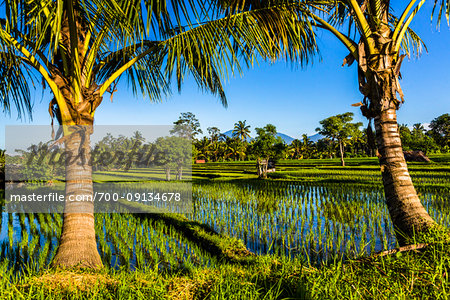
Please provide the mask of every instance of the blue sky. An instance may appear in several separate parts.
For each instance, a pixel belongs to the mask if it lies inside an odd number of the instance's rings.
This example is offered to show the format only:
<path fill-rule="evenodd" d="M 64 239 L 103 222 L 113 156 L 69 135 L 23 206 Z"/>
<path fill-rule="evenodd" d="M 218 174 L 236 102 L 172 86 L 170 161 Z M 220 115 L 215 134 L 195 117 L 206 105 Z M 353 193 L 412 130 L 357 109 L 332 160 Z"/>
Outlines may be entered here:
<path fill-rule="evenodd" d="M 124 81 L 119 86 L 119 91 L 114 95 L 113 104 L 108 100 L 110 95 L 106 94 L 103 102 L 96 112 L 96 125 L 169 125 L 178 118 L 181 112 L 191 111 L 197 116 L 205 134 L 207 127 L 216 126 L 223 131 L 232 130 L 234 122 L 245 119 L 252 129 L 271 123 L 277 126 L 278 131 L 298 138 L 304 133 L 313 135 L 321 120 L 329 116 L 349 111 L 354 112 L 356 121 L 365 121 L 358 108 L 350 106 L 363 98 L 358 90 L 356 66 L 341 68 L 342 60 L 348 53 L 332 35 L 321 31 L 318 36 L 322 59 L 316 58 L 313 63 L 305 68 L 301 69 L 281 61 L 274 64 L 262 63 L 249 70 L 245 70 L 243 76 L 229 79 L 225 84 L 229 107 L 225 109 L 215 97 L 199 90 L 193 80 L 186 81 L 180 94 L 176 91 L 161 103 L 150 103 L 149 98 L 134 97 Z M 450 112 L 450 29 L 444 21 L 439 31 L 430 21 L 431 1 L 429 1 L 413 22 L 412 27 L 422 38 L 428 47 L 428 53 L 424 53 L 419 59 L 405 59 L 402 68 L 403 79 L 401 82 L 406 101 L 399 111 L 398 122 L 410 125 L 414 123 L 428 123 L 434 118 L 444 113 Z M 2 114 L 0 121 L 0 148 L 4 148 L 4 126 L 12 124 L 32 124 L 47 125 L 51 123 L 47 110 L 51 96 L 38 90 L 35 94 L 33 122 L 17 120 L 14 112 L 9 116 Z"/>

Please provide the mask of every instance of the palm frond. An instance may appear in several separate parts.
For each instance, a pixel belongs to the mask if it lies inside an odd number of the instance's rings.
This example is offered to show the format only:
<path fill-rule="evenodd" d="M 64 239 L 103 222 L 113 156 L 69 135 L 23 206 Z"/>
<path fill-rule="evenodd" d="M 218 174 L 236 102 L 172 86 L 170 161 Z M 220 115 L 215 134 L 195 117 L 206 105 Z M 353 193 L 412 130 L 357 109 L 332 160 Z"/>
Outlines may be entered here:
<path fill-rule="evenodd" d="M 175 78 L 179 91 L 183 82 L 189 74 L 195 79 L 200 88 L 219 96 L 222 104 L 226 105 L 226 100 L 222 80 L 233 74 L 242 72 L 242 64 L 249 67 L 255 64 L 259 58 L 272 61 L 282 57 L 286 59 L 303 65 L 309 62 L 313 55 L 317 53 L 317 47 L 313 27 L 304 11 L 304 6 L 291 2 L 288 6 L 284 1 L 282 6 L 278 4 L 262 6 L 256 9 L 246 11 L 236 12 L 232 15 L 223 14 L 214 20 L 211 16 L 205 16 L 205 21 L 184 26 L 178 26 L 159 35 L 162 39 L 158 42 L 145 41 L 140 44 L 140 48 L 126 47 L 106 56 L 97 65 L 102 79 L 112 75 L 120 67 L 125 66 L 137 56 L 144 54 L 137 63 L 130 66 L 130 70 L 142 69 L 140 66 L 150 63 L 147 60 L 154 56 L 164 59 L 163 66 L 164 76 L 169 84 Z M 200 16 L 199 12 L 193 15 Z"/>
<path fill-rule="evenodd" d="M 401 48 L 404 53 L 409 57 L 413 56 L 418 58 L 422 54 L 423 50 L 427 51 L 427 48 L 424 42 L 412 28 L 408 27 L 404 37 L 401 42 Z M 389 19 L 390 23 L 394 27 L 396 27 L 399 21 L 394 15 L 390 14 Z"/>
<path fill-rule="evenodd" d="M 304 8 L 297 3 L 292 3 L 288 5 L 273 5 L 230 14 L 193 28 L 183 29 L 177 34 L 161 43 L 167 48 L 166 73 L 169 79 L 175 74 L 179 87 L 184 79 L 187 71 L 191 73 L 201 87 L 209 88 L 214 87 L 213 92 L 221 93 L 218 78 L 225 78 L 236 71 L 241 73 L 243 63 L 247 66 L 251 66 L 257 62 L 258 58 L 273 61 L 281 57 L 289 61 L 298 62 L 302 65 L 308 63 L 317 52 L 317 48 L 313 26 L 305 13 Z"/>
<path fill-rule="evenodd" d="M 73 85 L 91 89 L 97 85 L 104 92 L 107 87 L 126 77 L 134 92 L 149 95 L 152 100 L 158 100 L 168 93 L 172 80 L 176 82 L 179 90 L 187 76 L 192 76 L 201 88 L 218 96 L 222 103 L 226 105 L 223 80 L 236 73 L 242 72 L 243 66 L 251 67 L 261 59 L 272 61 L 282 58 L 300 65 L 307 64 L 318 51 L 313 26 L 309 18 L 307 8 L 303 1 L 285 0 L 240 2 L 231 9 L 232 3 L 197 0 L 98 0 L 69 2 L 60 0 L 5 0 L 6 18 L 1 28 L 16 41 L 14 45 L 10 42 L 8 46 L 16 46 L 15 56 L 21 56 L 20 46 L 37 61 L 32 65 L 37 69 L 29 74 L 15 74 L 21 83 L 26 83 L 28 78 L 42 72 L 50 74 L 45 80 L 58 76 Z M 80 53 L 80 62 L 73 59 L 74 53 Z M 68 104 L 75 108 L 77 102 Z M 25 70 L 23 64 L 19 70 Z"/>
<path fill-rule="evenodd" d="M 158 42 L 150 41 L 143 41 L 141 47 L 137 48 L 133 46 L 123 48 L 113 53 L 109 53 L 95 65 L 96 82 L 105 82 L 119 67 L 126 65 L 129 61 L 143 53 L 148 53 L 143 58 L 139 60 L 126 71 L 128 82 L 131 87 L 134 94 L 148 95 L 151 100 L 158 101 L 164 96 L 170 93 L 168 84 L 163 74 L 163 58 L 164 54 Z"/>
<path fill-rule="evenodd" d="M 445 16 L 447 20 L 447 24 L 450 25 L 450 0 L 434 0 L 434 3 L 432 13 L 432 19 L 435 15 L 437 18 L 437 25 L 439 26 L 442 19 Z"/>
<path fill-rule="evenodd" d="M 409 57 L 413 56 L 418 57 L 422 54 L 423 50 L 428 51 L 426 46 L 423 40 L 415 33 L 413 29 L 409 28 L 408 29 L 404 38 L 403 38 L 401 47 L 405 54 Z"/>
<path fill-rule="evenodd" d="M 29 81 L 25 79 L 29 75 L 28 72 L 17 59 L 14 54 L 9 51 L 2 45 L 0 52 L 0 72 L 2 75 L 0 78 L 0 102 L 5 113 L 10 114 L 12 109 L 14 108 L 19 118 L 27 117 L 32 120 L 32 102 L 29 85 Z"/>

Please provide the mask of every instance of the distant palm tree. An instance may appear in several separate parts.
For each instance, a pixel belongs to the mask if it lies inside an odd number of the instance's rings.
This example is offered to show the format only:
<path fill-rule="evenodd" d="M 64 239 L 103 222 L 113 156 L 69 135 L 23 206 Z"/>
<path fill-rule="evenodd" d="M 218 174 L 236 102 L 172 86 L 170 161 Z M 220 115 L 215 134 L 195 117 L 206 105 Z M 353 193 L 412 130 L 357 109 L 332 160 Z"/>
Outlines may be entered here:
<path fill-rule="evenodd" d="M 417 124 L 413 124 L 413 129 L 412 131 L 413 135 L 418 136 L 424 135 L 423 134 L 425 130 L 425 129 L 423 125 L 419 123 L 415 123 Z"/>
<path fill-rule="evenodd" d="M 295 159 L 299 159 L 303 158 L 302 153 L 302 147 L 303 145 L 301 140 L 297 139 L 294 139 L 289 146 L 288 150 L 288 154 L 289 152 L 291 158 Z"/>
<path fill-rule="evenodd" d="M 228 147 L 227 148 L 231 157 L 233 157 L 235 161 L 236 159 L 240 160 L 246 156 L 245 149 L 246 151 L 246 148 L 244 144 L 240 139 L 234 138 L 229 138 L 226 143 Z"/>
<path fill-rule="evenodd" d="M 234 124 L 234 128 L 232 132 L 233 136 L 238 138 L 242 141 L 245 141 L 249 136 L 250 138 L 250 125 L 246 125 L 246 120 L 242 121 L 238 121 L 238 122 Z"/>
<path fill-rule="evenodd" d="M 226 141 L 221 141 L 217 144 L 217 148 L 215 149 L 217 154 L 216 154 L 218 162 L 219 161 L 225 161 L 229 156 L 229 150 Z"/>
<path fill-rule="evenodd" d="M 210 155 L 210 149 L 213 143 L 206 137 L 203 137 L 203 138 L 195 143 L 196 151 L 197 149 L 196 159 L 203 159 L 208 160 L 208 159 Z"/>
<path fill-rule="evenodd" d="M 313 151 L 313 147 L 314 143 L 309 139 L 309 137 L 305 134 L 302 135 L 301 152 L 303 157 L 306 158 L 310 158 Z"/>
<path fill-rule="evenodd" d="M 218 161 L 222 148 L 222 143 L 224 142 L 216 141 L 215 142 L 211 142 L 208 149 L 209 149 L 209 154 L 211 158 L 214 162 Z"/>

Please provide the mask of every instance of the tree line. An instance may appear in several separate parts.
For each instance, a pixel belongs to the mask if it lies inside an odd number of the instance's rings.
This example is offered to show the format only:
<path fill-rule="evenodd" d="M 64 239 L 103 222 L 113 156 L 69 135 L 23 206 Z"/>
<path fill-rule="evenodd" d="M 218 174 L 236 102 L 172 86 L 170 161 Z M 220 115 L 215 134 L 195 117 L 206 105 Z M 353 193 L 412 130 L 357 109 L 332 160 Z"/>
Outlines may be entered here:
<path fill-rule="evenodd" d="M 140 131 L 136 131 L 129 137 L 122 135 L 114 136 L 109 132 L 100 140 L 93 145 L 88 157 L 81 158 L 95 171 L 127 171 L 133 168 L 162 168 L 168 181 L 172 179 L 171 175 L 175 170 L 175 179 L 182 180 L 183 171 L 192 163 L 192 145 L 191 140 L 179 135 L 165 136 L 158 137 L 155 141 L 151 142 L 146 140 Z M 32 145 L 26 149 L 16 149 L 17 155 L 8 155 L 8 178 L 16 180 L 22 180 L 47 183 L 64 178 L 67 164 L 83 155 L 81 151 L 70 153 L 65 148 L 56 146 L 53 141 Z M 5 158 L 4 151 L 0 151 L 0 166 L 4 167 Z"/>
<path fill-rule="evenodd" d="M 361 122 L 353 123 L 353 114 L 349 112 L 327 118 L 319 122 L 321 126 L 315 130 L 324 137 L 315 142 L 310 139 L 307 134 L 302 134 L 302 138 L 293 140 L 289 145 L 279 136 L 275 125 L 269 124 L 262 128 L 256 128 L 256 137 L 251 137 L 251 127 L 246 120 L 235 122 L 231 137 L 221 133 L 218 127 L 207 127 L 207 136 L 197 138 L 203 132 L 200 127 L 200 123 L 193 113 L 188 112 L 181 114 L 178 120 L 174 122 L 172 133 L 177 136 L 193 141 L 192 154 L 192 160 L 203 160 L 210 162 L 255 160 L 262 159 L 319 159 L 339 157 L 344 164 L 344 157 L 372 157 L 376 155 L 376 148 L 375 135 L 370 122 L 365 129 Z M 94 170 L 127 170 L 131 167 L 147 167 L 151 165 L 157 165 L 164 166 L 168 173 L 167 178 L 170 179 L 170 169 L 175 170 L 180 168 L 161 155 L 155 156 L 157 151 L 166 153 L 168 157 L 173 156 L 179 151 L 184 151 L 186 155 L 190 155 L 190 149 L 186 149 L 183 140 L 176 140 L 168 137 L 160 139 L 154 143 L 146 142 L 141 132 L 137 131 L 131 137 L 107 135 L 93 146 L 92 155 L 98 159 L 93 165 Z M 413 124 L 412 129 L 405 124 L 399 125 L 399 132 L 402 144 L 404 150 L 420 150 L 426 154 L 433 153 L 450 153 L 450 115 L 446 113 L 432 120 L 427 129 L 420 123 Z M 58 167 L 46 168 L 37 158 L 34 163 L 30 165 L 30 172 L 38 173 L 45 178 L 51 178 L 55 174 L 64 174 L 64 164 Z M 40 157 L 43 152 L 48 150 L 44 144 L 34 145 L 34 156 Z M 5 159 L 4 150 L 0 150 L 0 164 L 3 168 Z M 28 160 L 32 152 L 21 151 L 22 156 Z M 51 159 L 57 162 L 59 157 L 47 156 L 46 165 Z M 172 153 L 168 153 L 167 149 L 173 149 Z"/>
<path fill-rule="evenodd" d="M 230 136 L 220 132 L 218 127 L 207 127 L 208 134 L 201 138 L 197 138 L 202 132 L 199 121 L 194 114 L 190 113 L 182 113 L 179 119 L 175 124 L 184 124 L 191 129 L 194 146 L 193 154 L 194 160 L 203 160 L 211 162 L 268 159 L 318 159 L 339 157 L 344 166 L 344 157 L 372 157 L 377 155 L 375 135 L 371 122 L 364 128 L 362 122 L 353 122 L 353 113 L 349 112 L 329 117 L 319 122 L 320 126 L 315 130 L 323 137 L 314 142 L 304 133 L 300 139 L 295 139 L 289 144 L 285 143 L 283 139 L 277 135 L 276 125 L 268 124 L 262 128 L 255 128 L 257 135 L 252 139 L 250 135 L 251 127 L 246 120 L 236 122 Z M 399 125 L 399 132 L 402 144 L 404 150 L 420 150 L 426 154 L 433 153 L 450 153 L 450 115 L 446 113 L 432 120 L 428 130 L 420 123 L 414 124 L 411 129 L 405 124 Z"/>

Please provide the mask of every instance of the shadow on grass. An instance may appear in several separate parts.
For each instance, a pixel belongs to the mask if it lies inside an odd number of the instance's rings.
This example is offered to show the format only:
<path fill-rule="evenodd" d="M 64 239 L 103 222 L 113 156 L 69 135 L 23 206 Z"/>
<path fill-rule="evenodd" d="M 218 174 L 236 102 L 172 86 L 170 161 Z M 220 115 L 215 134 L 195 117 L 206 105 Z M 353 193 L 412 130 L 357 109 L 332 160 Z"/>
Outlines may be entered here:
<path fill-rule="evenodd" d="M 151 212 L 152 208 L 149 207 L 147 213 L 140 213 L 134 214 L 135 217 L 141 219 L 151 219 L 157 221 L 161 221 L 183 235 L 187 239 L 200 247 L 206 252 L 215 257 L 222 262 L 243 264 L 245 265 L 254 263 L 255 254 L 247 249 L 241 241 L 235 238 L 218 233 L 207 225 L 195 221 L 191 221 L 182 215 L 171 213 L 157 213 Z M 126 208 L 132 208 L 128 203 L 122 202 L 120 203 Z M 147 208 L 145 207 L 141 209 L 145 212 Z"/>

